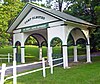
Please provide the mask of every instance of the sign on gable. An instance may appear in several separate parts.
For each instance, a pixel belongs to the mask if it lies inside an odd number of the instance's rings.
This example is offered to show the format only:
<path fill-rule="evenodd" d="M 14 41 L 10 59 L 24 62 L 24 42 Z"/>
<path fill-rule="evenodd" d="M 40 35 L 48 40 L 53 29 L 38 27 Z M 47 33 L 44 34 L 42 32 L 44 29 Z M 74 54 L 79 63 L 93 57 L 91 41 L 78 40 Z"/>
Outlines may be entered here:
<path fill-rule="evenodd" d="M 32 9 L 26 16 L 23 20 L 19 25 L 17 28 L 17 29 L 21 28 L 28 27 L 35 25 L 42 24 L 54 21 L 59 20 L 49 15 L 35 9 Z"/>
<path fill-rule="evenodd" d="M 37 25 L 26 28 L 21 29 L 21 32 L 27 32 L 39 29 L 43 29 L 48 27 L 48 24 L 39 24 L 41 25 Z"/>

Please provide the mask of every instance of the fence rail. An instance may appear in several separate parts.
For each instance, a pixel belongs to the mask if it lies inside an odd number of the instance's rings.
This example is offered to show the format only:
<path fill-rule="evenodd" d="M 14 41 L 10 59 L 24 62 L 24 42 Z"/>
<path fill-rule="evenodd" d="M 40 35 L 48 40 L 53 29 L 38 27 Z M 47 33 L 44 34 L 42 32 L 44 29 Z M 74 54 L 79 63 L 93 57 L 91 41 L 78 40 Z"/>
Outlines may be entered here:
<path fill-rule="evenodd" d="M 53 74 L 53 67 L 63 64 L 63 63 L 64 62 L 53 65 L 53 62 L 58 60 L 62 60 L 62 58 L 54 59 L 53 60 L 51 56 L 50 61 L 50 66 L 46 66 L 46 62 L 44 58 L 42 58 L 42 61 L 33 63 L 27 64 L 16 65 L 16 61 L 13 61 L 13 66 L 6 67 L 6 64 L 2 64 L 2 69 L 0 70 L 1 74 L 1 79 L 0 84 L 4 84 L 4 82 L 10 79 L 13 79 L 13 84 L 17 84 L 17 77 L 18 77 L 32 73 L 39 71 L 43 70 L 42 71 L 43 77 L 46 77 L 46 69 L 49 68 L 50 68 L 51 74 Z M 29 66 L 30 65 L 37 64 L 40 63 L 42 64 L 42 68 L 37 69 L 26 72 L 25 72 L 18 74 L 17 73 L 17 68 L 20 67 Z M 7 69 L 11 69 L 12 67 L 13 71 L 13 75 L 6 78 L 5 77 L 5 73 Z"/>
<path fill-rule="evenodd" d="M 9 63 L 12 58 L 11 56 L 13 56 L 9 53 L 7 54 L 0 54 L 0 60 L 7 60 L 8 62 Z"/>

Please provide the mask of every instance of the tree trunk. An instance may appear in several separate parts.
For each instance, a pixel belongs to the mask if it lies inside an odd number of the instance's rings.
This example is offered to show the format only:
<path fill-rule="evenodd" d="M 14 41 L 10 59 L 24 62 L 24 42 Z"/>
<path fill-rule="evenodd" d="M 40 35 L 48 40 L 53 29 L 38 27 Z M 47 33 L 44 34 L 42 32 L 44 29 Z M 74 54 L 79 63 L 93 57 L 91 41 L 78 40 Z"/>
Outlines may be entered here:
<path fill-rule="evenodd" d="M 59 6 L 59 11 L 62 11 L 62 8 L 63 0 L 58 0 Z"/>

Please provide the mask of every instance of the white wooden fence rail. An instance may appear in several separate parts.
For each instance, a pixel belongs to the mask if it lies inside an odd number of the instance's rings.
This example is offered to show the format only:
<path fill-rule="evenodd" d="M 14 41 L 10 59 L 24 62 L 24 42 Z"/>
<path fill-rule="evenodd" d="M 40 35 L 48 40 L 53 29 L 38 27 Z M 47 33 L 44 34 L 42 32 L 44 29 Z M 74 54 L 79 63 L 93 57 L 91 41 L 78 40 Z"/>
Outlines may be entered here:
<path fill-rule="evenodd" d="M 8 62 L 9 63 L 12 58 L 10 57 L 13 56 L 9 53 L 7 54 L 0 54 L 0 58 L 1 56 L 0 60 L 7 60 Z M 2 59 L 2 57 L 3 57 L 3 58 Z"/>
<path fill-rule="evenodd" d="M 50 68 L 51 72 L 52 75 L 53 73 L 53 67 L 63 64 L 63 63 L 64 62 L 53 65 L 53 61 L 61 60 L 63 58 L 54 59 L 53 60 L 51 56 L 50 61 L 50 67 L 46 67 L 45 64 L 46 66 L 46 62 L 44 58 L 43 57 L 41 62 L 37 62 L 28 64 L 16 65 L 16 61 L 13 61 L 13 66 L 6 67 L 6 64 L 2 64 L 2 69 L 0 71 L 1 75 L 1 79 L 0 84 L 4 84 L 4 82 L 10 79 L 13 79 L 13 84 L 17 84 L 17 77 L 18 77 L 32 73 L 42 70 L 43 70 L 43 77 L 46 77 L 46 69 L 49 68 Z M 30 65 L 39 64 L 37 63 L 42 63 L 42 68 L 41 68 L 27 72 L 22 73 L 18 74 L 17 73 L 17 69 L 16 68 L 18 67 L 22 67 Z M 6 78 L 5 77 L 5 73 L 7 69 L 11 69 L 12 67 L 13 71 L 13 75 Z"/>

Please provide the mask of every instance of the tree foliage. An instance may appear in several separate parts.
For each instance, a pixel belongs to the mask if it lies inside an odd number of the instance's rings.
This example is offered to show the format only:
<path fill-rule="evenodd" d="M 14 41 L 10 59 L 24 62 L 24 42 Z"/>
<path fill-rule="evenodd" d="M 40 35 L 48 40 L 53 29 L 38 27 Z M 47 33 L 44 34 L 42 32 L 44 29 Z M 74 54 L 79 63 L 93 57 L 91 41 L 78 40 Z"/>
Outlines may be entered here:
<path fill-rule="evenodd" d="M 100 25 L 100 0 L 74 0 L 72 4 L 68 7 L 68 9 L 63 12 L 65 12 L 70 14 L 76 17 L 83 19 L 96 25 Z M 96 29 L 94 29 L 90 30 L 90 36 L 91 50 L 94 51 L 95 51 L 99 50 L 100 46 L 100 29 L 98 28 Z"/>
<path fill-rule="evenodd" d="M 8 44 L 9 40 L 11 40 L 10 36 L 7 32 L 6 34 L 6 30 L 8 29 L 8 21 L 16 17 L 20 11 L 21 11 L 23 6 L 24 6 L 24 3 L 21 2 L 17 0 L 14 1 L 10 0 L 5 0 L 5 3 L 2 5 L 0 5 L 0 46 L 2 46 L 6 44 Z"/>
<path fill-rule="evenodd" d="M 36 39 L 34 37 L 30 36 L 29 37 L 25 43 L 27 45 L 38 45 L 38 43 Z"/>
<path fill-rule="evenodd" d="M 95 24 L 100 24 L 100 23 L 98 23 L 98 14 L 99 16 L 98 12 L 100 13 L 98 10 L 99 10 L 100 5 L 100 1 L 98 0 L 74 0 L 72 4 L 68 7 L 68 10 L 64 11 L 74 16 L 78 17 L 87 21 Z M 100 17 L 99 17 L 99 18 L 100 18 Z"/>

